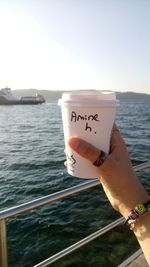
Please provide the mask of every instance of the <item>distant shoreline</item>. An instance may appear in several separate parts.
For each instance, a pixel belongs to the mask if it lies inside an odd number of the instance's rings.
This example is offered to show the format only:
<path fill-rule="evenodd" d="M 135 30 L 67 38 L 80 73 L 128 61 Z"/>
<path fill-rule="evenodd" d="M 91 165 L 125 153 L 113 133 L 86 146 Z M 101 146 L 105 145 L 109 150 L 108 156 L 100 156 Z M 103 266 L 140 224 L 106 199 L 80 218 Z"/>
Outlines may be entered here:
<path fill-rule="evenodd" d="M 64 91 L 45 90 L 44 90 L 32 89 L 17 89 L 12 91 L 15 97 L 19 98 L 23 96 L 29 95 L 42 94 L 46 100 L 46 102 L 58 101 L 57 100 L 62 97 L 61 96 Z M 118 100 L 133 101 L 150 101 L 150 94 L 138 93 L 127 91 L 129 92 L 116 92 L 116 95 Z"/>

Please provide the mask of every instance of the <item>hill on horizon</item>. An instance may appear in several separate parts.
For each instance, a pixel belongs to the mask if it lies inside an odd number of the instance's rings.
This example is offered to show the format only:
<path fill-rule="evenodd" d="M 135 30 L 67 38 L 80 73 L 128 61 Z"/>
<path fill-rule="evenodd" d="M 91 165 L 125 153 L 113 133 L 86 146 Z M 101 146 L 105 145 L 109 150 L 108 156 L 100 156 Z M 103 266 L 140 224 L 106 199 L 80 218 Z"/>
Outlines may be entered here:
<path fill-rule="evenodd" d="M 57 100 L 62 97 L 61 96 L 64 91 L 45 90 L 32 89 L 16 89 L 18 90 L 13 90 L 13 93 L 16 98 L 19 98 L 23 96 L 32 95 L 32 96 L 38 94 L 42 94 L 46 100 L 46 102 L 58 101 Z M 128 91 L 129 92 L 116 92 L 116 96 L 118 100 L 132 101 L 136 100 L 140 101 L 145 100 L 150 101 L 150 96 L 149 94 L 139 93 L 132 92 Z"/>

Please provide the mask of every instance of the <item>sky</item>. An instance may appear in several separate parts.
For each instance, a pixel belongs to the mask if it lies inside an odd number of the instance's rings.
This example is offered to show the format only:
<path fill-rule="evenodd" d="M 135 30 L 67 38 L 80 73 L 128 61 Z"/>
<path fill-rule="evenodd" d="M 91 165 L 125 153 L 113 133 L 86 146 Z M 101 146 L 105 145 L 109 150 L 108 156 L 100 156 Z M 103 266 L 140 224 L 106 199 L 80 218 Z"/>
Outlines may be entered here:
<path fill-rule="evenodd" d="M 13 89 L 26 89 L 30 88 L 56 90 L 81 89 L 94 89 L 120 91 L 132 91 L 150 94 L 150 0 L 17 0 L 0 0 L 0 88 L 7 86 Z"/>

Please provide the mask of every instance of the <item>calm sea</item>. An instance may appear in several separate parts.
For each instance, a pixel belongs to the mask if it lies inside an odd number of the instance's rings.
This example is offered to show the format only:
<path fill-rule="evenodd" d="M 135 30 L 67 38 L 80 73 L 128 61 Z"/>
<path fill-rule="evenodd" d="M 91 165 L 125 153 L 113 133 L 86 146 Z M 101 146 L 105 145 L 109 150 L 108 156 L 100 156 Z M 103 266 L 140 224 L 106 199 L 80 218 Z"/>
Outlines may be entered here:
<path fill-rule="evenodd" d="M 26 202 L 69 187 L 84 182 L 85 180 L 71 177 L 67 174 L 63 164 L 65 159 L 63 134 L 60 109 L 56 103 L 48 103 L 37 106 L 0 106 L 0 208 L 3 209 Z M 111 208 L 100 185 L 98 187 L 89 190 L 61 200 L 29 212 L 8 219 L 7 224 L 9 267 L 30 267 L 71 244 L 90 234 L 120 216 Z M 89 267 L 93 266 L 98 267 L 111 267 L 116 266 L 130 253 L 134 250 L 137 244 L 131 232 L 122 225 L 103 237 L 99 238 L 68 256 L 52 265 L 52 267 Z M 150 147 L 150 102 L 121 102 L 118 108 L 116 121 L 126 142 L 131 157 L 134 165 L 149 161 Z M 141 171 L 139 175 L 146 188 L 150 191 L 150 170 Z"/>

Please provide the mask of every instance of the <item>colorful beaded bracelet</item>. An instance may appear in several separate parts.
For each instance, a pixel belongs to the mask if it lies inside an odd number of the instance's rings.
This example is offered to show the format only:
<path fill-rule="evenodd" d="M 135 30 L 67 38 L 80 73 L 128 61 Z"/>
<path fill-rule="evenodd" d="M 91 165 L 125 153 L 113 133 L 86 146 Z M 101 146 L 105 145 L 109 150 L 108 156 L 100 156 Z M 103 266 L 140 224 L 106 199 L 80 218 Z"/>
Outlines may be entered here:
<path fill-rule="evenodd" d="M 137 221 L 135 220 L 139 218 L 139 217 L 147 212 L 150 212 L 150 199 L 149 201 L 145 202 L 147 203 L 139 204 L 133 209 L 129 212 L 128 217 L 125 222 L 125 225 L 131 221 Z"/>

